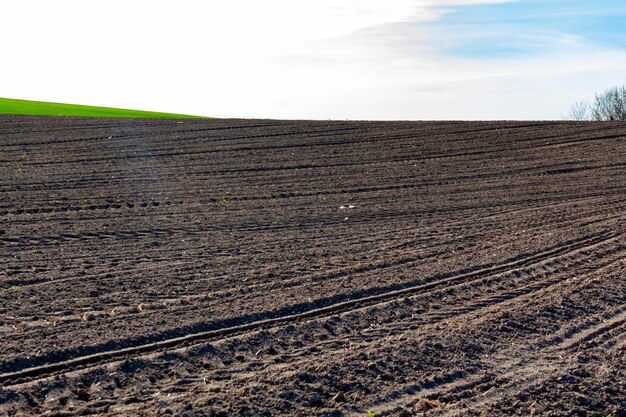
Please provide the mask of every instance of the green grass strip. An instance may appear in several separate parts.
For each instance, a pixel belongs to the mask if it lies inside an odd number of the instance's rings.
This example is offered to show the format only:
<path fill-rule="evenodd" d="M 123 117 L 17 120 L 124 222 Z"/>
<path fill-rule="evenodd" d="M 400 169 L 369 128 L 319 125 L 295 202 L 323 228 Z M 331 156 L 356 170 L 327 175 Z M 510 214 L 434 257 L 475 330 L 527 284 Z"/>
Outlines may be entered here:
<path fill-rule="evenodd" d="M 13 99 L 4 98 L 0 98 L 0 114 L 42 115 L 49 116 L 78 116 L 101 117 L 124 118 L 199 118 L 203 116 L 197 116 L 169 113 L 134 110 L 71 104 L 56 103 Z"/>

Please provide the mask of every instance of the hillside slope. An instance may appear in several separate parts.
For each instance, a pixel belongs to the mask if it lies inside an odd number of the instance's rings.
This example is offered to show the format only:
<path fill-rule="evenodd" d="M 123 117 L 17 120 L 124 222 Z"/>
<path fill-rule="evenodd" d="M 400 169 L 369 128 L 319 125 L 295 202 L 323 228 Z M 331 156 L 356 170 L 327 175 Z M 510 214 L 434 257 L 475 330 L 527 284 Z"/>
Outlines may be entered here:
<path fill-rule="evenodd" d="M 146 111 L 124 109 L 59 103 L 0 98 L 0 114 L 14 114 L 33 115 L 56 116 L 82 116 L 124 118 L 197 118 L 202 116 L 195 116 L 169 113 Z"/>

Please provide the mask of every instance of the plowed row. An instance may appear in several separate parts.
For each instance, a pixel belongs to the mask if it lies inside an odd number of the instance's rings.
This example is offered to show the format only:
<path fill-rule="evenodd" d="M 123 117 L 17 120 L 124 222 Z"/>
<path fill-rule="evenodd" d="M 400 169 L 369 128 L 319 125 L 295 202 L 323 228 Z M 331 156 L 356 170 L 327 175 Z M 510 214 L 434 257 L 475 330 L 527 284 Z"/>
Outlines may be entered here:
<path fill-rule="evenodd" d="M 251 120 L 124 120 L 0 116 L 0 415 L 56 413 L 60 415 L 267 415 L 374 416 L 626 415 L 626 125 L 620 123 L 522 122 L 330 122 Z"/>

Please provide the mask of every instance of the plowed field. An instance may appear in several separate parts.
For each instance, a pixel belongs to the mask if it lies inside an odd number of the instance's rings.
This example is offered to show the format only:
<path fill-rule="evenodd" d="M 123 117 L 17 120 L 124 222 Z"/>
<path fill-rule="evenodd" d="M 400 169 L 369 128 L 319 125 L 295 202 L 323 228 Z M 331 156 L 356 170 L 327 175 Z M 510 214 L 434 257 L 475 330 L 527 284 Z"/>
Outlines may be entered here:
<path fill-rule="evenodd" d="M 555 122 L 338 122 L 249 120 L 140 120 L 0 116 L 0 415 L 49 415 L 366 416 L 453 416 L 626 416 L 626 124 Z"/>

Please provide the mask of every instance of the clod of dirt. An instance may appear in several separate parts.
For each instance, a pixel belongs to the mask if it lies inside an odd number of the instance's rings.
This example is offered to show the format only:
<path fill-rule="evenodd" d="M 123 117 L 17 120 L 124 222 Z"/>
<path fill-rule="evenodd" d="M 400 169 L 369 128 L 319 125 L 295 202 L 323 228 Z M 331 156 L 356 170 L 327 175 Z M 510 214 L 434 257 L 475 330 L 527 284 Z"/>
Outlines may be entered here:
<path fill-rule="evenodd" d="M 91 321 L 95 320 L 97 316 L 96 313 L 92 312 L 85 312 L 82 317 L 82 321 Z"/>
<path fill-rule="evenodd" d="M 383 381 L 393 381 L 394 379 L 393 375 L 392 375 L 388 373 L 383 373 L 379 375 L 375 378 Z"/>
<path fill-rule="evenodd" d="M 81 401 L 87 401 L 90 399 L 90 395 L 86 390 L 82 389 L 80 391 L 79 389 L 76 393 L 77 398 Z"/>
<path fill-rule="evenodd" d="M 337 403 L 345 402 L 347 400 L 345 394 L 342 392 L 338 392 L 332 399 L 333 401 Z"/>
<path fill-rule="evenodd" d="M 289 400 L 292 396 L 290 392 L 286 390 L 281 390 L 277 395 L 278 397 L 283 399 L 285 400 Z"/>
<path fill-rule="evenodd" d="M 134 306 L 130 307 L 126 307 L 120 306 L 121 307 L 116 307 L 111 310 L 110 315 L 115 316 L 115 315 L 132 314 L 138 313 L 139 311 L 138 307 Z"/>
<path fill-rule="evenodd" d="M 166 299 L 168 300 L 164 300 L 162 303 L 164 307 L 170 307 L 182 304 L 181 301 L 182 300 L 174 299 Z"/>
<path fill-rule="evenodd" d="M 312 406 L 317 407 L 321 407 L 323 404 L 323 402 L 320 396 L 316 393 L 312 393 L 309 398 L 309 404 Z"/>
<path fill-rule="evenodd" d="M 441 409 L 446 407 L 448 405 L 445 403 L 443 403 L 437 400 L 431 400 L 426 398 L 422 398 L 417 403 L 414 408 L 416 412 L 424 412 L 435 409 Z"/>
<path fill-rule="evenodd" d="M 128 396 L 130 397 L 126 397 L 123 401 L 124 404 L 127 405 L 141 402 L 141 401 L 138 397 L 134 396 Z"/>
<path fill-rule="evenodd" d="M 158 303 L 142 303 L 138 305 L 138 309 L 140 312 L 152 310 L 160 310 L 165 308 L 166 307 L 162 304 Z"/>
<path fill-rule="evenodd" d="M 257 388 L 253 386 L 249 387 L 245 387 L 240 389 L 238 393 L 240 397 L 244 397 L 249 395 L 253 395 L 258 392 L 258 388 Z"/>
<path fill-rule="evenodd" d="M 65 406 L 69 401 L 72 392 L 67 389 L 62 390 L 56 390 L 49 393 L 46 396 L 44 404 L 44 408 L 53 409 Z"/>

